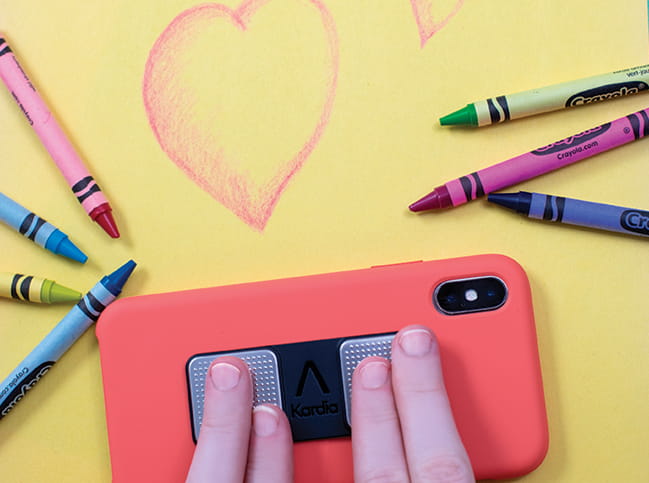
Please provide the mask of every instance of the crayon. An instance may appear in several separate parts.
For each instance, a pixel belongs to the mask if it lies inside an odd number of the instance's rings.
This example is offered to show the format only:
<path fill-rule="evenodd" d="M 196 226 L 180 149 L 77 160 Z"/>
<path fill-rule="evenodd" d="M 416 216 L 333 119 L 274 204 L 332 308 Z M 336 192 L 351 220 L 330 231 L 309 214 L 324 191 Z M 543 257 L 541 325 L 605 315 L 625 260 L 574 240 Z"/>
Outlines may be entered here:
<path fill-rule="evenodd" d="M 43 247 L 54 253 L 82 263 L 86 262 L 87 256 L 69 240 L 67 235 L 55 227 L 5 195 L 0 192 L 0 221 L 4 222 L 26 237 Z"/>
<path fill-rule="evenodd" d="M 55 281 L 29 275 L 0 272 L 0 296 L 28 302 L 44 303 L 75 302 L 79 301 L 83 297 L 81 293 L 57 283 Z"/>
<path fill-rule="evenodd" d="M 112 209 L 104 195 L 41 97 L 27 76 L 0 32 L 0 76 L 30 124 L 44 145 L 80 203 L 91 219 L 98 223 L 112 238 L 119 238 L 119 232 L 111 213 Z"/>
<path fill-rule="evenodd" d="M 564 197 L 521 191 L 517 193 L 494 193 L 488 195 L 488 201 L 515 211 L 531 218 L 622 233 L 639 236 L 649 237 L 649 211 Z"/>
<path fill-rule="evenodd" d="M 93 323 L 97 321 L 103 310 L 116 299 L 135 267 L 136 263 L 131 260 L 114 272 L 102 278 L 70 311 L 45 337 L 32 351 L 10 374 L 0 385 L 0 419 L 7 415 L 25 395 L 51 368 L 54 364 Z"/>
<path fill-rule="evenodd" d="M 483 195 L 557 169 L 641 138 L 649 134 L 649 108 L 593 128 L 545 146 L 451 181 L 436 188 L 427 195 L 410 205 L 410 210 L 415 212 L 460 205 Z"/>
<path fill-rule="evenodd" d="M 645 91 L 649 89 L 649 64 L 545 87 L 497 97 L 475 102 L 439 119 L 441 126 L 457 125 L 480 127 L 542 113 L 612 99 Z"/>

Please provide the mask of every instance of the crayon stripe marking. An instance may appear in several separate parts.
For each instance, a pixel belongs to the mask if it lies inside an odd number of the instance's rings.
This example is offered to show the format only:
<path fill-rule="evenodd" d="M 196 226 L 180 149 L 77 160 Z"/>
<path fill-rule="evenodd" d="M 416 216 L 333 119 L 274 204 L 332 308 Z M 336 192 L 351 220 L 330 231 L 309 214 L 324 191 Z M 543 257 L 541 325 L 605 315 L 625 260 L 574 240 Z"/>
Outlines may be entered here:
<path fill-rule="evenodd" d="M 564 214 L 565 208 L 565 204 L 566 200 L 565 197 L 556 197 L 557 217 L 556 221 L 558 222 L 562 222 Z"/>
<path fill-rule="evenodd" d="M 90 189 L 86 191 L 86 193 L 81 196 L 77 196 L 78 202 L 82 203 L 89 197 L 93 194 L 97 192 L 100 192 L 101 190 L 97 184 L 94 184 Z"/>
<path fill-rule="evenodd" d="M 504 114 L 504 120 L 510 120 L 510 113 L 507 101 L 505 96 L 497 96 L 496 100 L 502 109 Z"/>
<path fill-rule="evenodd" d="M 498 110 L 490 97 L 487 101 L 487 103 L 491 120 L 492 123 L 496 123 L 500 122 L 500 114 Z"/>
<path fill-rule="evenodd" d="M 479 176 L 477 172 L 475 172 L 470 174 L 471 177 L 473 177 L 475 184 L 476 188 L 475 197 L 476 198 L 484 196 L 484 189 Z"/>
<path fill-rule="evenodd" d="M 544 207 L 543 220 L 551 221 L 553 217 L 552 199 L 555 197 L 551 196 L 546 196 Z"/>
<path fill-rule="evenodd" d="M 105 308 L 105 305 L 100 302 L 92 293 L 88 293 L 87 295 L 88 301 L 92 307 L 97 313 L 101 313 Z"/>
<path fill-rule="evenodd" d="M 94 322 L 98 320 L 100 313 L 104 310 L 105 306 L 93 295 L 89 293 L 76 305 L 88 318 Z"/>
<path fill-rule="evenodd" d="M 19 229 L 19 232 L 23 235 L 25 235 L 28 231 L 32 224 L 34 219 L 37 216 L 33 213 L 30 213 L 30 214 L 26 216 L 21 225 Z"/>
<path fill-rule="evenodd" d="M 36 221 L 31 231 L 32 232 L 28 234 L 28 238 L 34 242 L 37 235 L 37 234 L 40 230 L 45 224 L 46 222 L 42 218 L 38 217 L 36 217 Z"/>
<path fill-rule="evenodd" d="M 30 240 L 34 241 L 41 227 L 47 222 L 33 213 L 26 216 L 21 225 L 19 231 L 22 235 L 27 236 Z"/>
<path fill-rule="evenodd" d="M 0 37 L 0 56 L 2 56 L 6 54 L 13 52 L 12 51 L 4 38 Z"/>
<path fill-rule="evenodd" d="M 72 191 L 76 193 L 83 190 L 84 189 L 95 180 L 90 176 L 86 176 L 80 180 L 74 185 L 72 187 Z"/>
<path fill-rule="evenodd" d="M 101 191 L 100 187 L 96 184 L 92 176 L 87 176 L 82 179 L 74 185 L 72 187 L 72 192 L 76 195 L 79 202 L 82 203 L 89 197 L 93 194 Z"/>
<path fill-rule="evenodd" d="M 11 297 L 15 299 L 20 299 L 17 289 L 19 281 L 25 275 L 21 274 L 15 274 L 13 278 L 12 277 L 11 290 Z"/>
<path fill-rule="evenodd" d="M 29 301 L 30 301 L 29 293 L 31 284 L 33 279 L 33 276 L 28 276 L 23 279 L 23 280 L 20 286 L 20 293 L 22 300 Z"/>
<path fill-rule="evenodd" d="M 463 176 L 459 178 L 460 182 L 466 198 L 466 201 L 471 201 L 472 197 L 471 198 L 472 190 L 472 186 L 471 182 L 468 177 L 464 176 Z"/>
<path fill-rule="evenodd" d="M 627 117 L 632 127 L 635 139 L 636 140 L 640 139 L 640 127 L 639 120 L 636 115 L 637 114 L 631 114 L 627 116 Z"/>
<path fill-rule="evenodd" d="M 642 137 L 647 136 L 649 133 L 649 115 L 644 111 L 639 111 L 639 113 L 642 118 L 644 122 L 644 127 Z"/>

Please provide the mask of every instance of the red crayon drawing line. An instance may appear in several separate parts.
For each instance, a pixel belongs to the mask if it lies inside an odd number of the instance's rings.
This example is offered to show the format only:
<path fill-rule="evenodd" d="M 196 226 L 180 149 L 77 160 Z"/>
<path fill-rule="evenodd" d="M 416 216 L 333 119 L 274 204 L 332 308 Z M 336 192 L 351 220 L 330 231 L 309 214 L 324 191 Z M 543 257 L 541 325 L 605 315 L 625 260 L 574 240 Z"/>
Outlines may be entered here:
<path fill-rule="evenodd" d="M 464 5 L 464 0 L 457 0 L 452 9 L 441 21 L 436 21 L 437 16 L 433 15 L 433 8 L 434 0 L 410 0 L 414 15 L 417 22 L 422 49 L 432 36 L 444 27 L 448 22 L 460 9 Z"/>
<path fill-rule="evenodd" d="M 317 9 L 326 35 L 327 60 L 323 102 L 318 120 L 312 132 L 289 160 L 271 160 L 276 166 L 273 175 L 260 182 L 255 182 L 250 172 L 242 168 L 235 147 L 220 144 L 218 128 L 193 121 L 194 107 L 204 101 L 182 76 L 183 62 L 176 59 L 184 48 L 196 41 L 202 29 L 206 29 L 216 21 L 225 21 L 245 34 L 255 13 L 272 0 L 246 0 L 235 9 L 216 3 L 198 5 L 181 13 L 169 24 L 156 41 L 147 59 L 143 83 L 143 99 L 149 122 L 161 148 L 178 167 L 199 186 L 250 226 L 260 231 L 264 229 L 279 199 L 292 177 L 297 173 L 318 143 L 330 118 L 336 91 L 339 61 L 337 32 L 333 19 L 323 3 L 318 0 L 303 0 Z M 276 122 L 281 122 L 281 111 Z"/>

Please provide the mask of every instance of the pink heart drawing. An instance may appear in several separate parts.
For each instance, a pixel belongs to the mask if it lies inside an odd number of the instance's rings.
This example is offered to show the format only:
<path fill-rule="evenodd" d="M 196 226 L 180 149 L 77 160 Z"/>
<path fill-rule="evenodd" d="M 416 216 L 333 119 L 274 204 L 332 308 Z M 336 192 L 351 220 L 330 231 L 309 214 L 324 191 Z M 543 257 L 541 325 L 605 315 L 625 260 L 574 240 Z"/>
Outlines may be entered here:
<path fill-rule="evenodd" d="M 279 2 L 277 8 L 270 8 L 273 0 L 245 0 L 234 9 L 215 3 L 201 4 L 182 12 L 166 27 L 153 46 L 146 63 L 142 89 L 145 108 L 149 122 L 160 146 L 167 155 L 190 179 L 255 230 L 263 231 L 282 193 L 317 145 L 329 120 L 335 96 L 338 74 L 338 42 L 334 20 L 320 0 L 295 0 Z M 304 44 L 315 43 L 322 47 L 316 54 L 309 50 L 310 45 L 296 45 L 282 39 L 285 32 L 306 31 L 299 23 L 309 24 Z M 287 80 L 273 91 L 269 90 L 275 78 L 263 78 L 270 71 Z M 288 22 L 288 28 L 275 27 L 275 22 Z M 286 7 L 300 10 L 285 13 Z M 313 71 L 322 73 L 314 79 Z"/>
<path fill-rule="evenodd" d="M 455 14 L 459 11 L 465 0 L 453 0 L 456 2 L 450 4 L 450 10 L 445 17 L 438 16 L 433 14 L 433 10 L 443 10 L 439 5 L 441 3 L 450 3 L 450 1 L 442 2 L 439 0 L 410 0 L 414 15 L 417 22 L 420 37 L 421 47 L 423 48 L 429 39 L 437 32 L 442 29 Z"/>

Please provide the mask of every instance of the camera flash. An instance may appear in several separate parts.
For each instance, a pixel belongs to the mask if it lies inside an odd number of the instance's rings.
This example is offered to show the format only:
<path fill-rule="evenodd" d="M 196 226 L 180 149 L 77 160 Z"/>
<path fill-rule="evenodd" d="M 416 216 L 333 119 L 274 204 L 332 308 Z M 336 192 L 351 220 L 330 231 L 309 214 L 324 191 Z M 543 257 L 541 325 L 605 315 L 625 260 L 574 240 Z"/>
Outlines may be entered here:
<path fill-rule="evenodd" d="M 470 289 L 466 290 L 464 295 L 466 300 L 469 302 L 473 302 L 478 299 L 478 294 L 476 290 L 474 289 Z"/>

